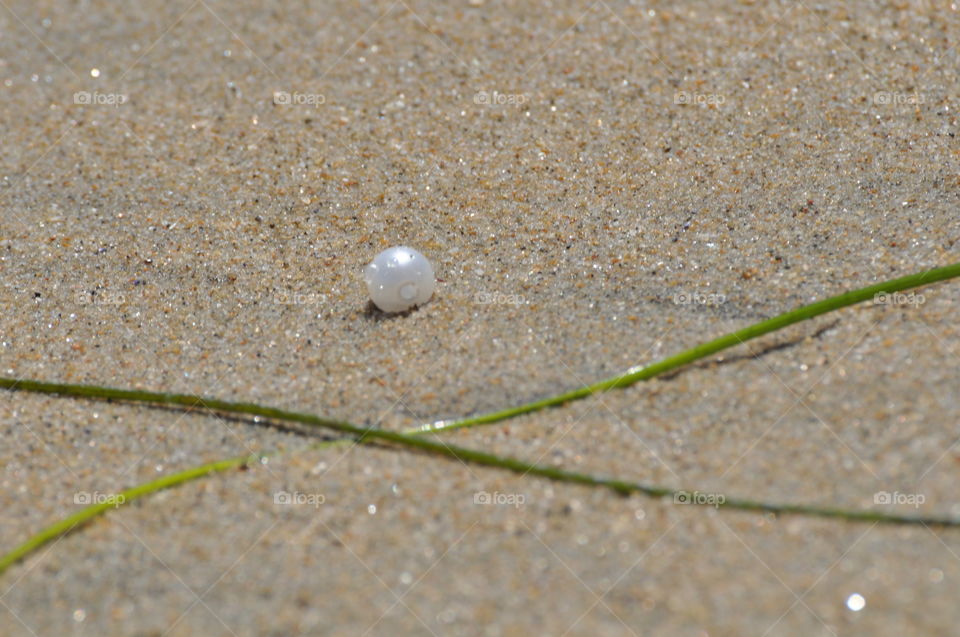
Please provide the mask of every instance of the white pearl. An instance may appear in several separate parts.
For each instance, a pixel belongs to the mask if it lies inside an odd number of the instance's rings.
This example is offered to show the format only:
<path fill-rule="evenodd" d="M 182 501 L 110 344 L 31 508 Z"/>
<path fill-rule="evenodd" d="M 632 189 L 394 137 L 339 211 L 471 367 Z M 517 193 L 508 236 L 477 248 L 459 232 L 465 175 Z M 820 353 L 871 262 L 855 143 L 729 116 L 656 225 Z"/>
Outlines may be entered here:
<path fill-rule="evenodd" d="M 381 310 L 388 313 L 404 311 L 426 302 L 431 297 L 435 287 L 435 276 L 431 265 L 424 255 L 414 249 L 403 246 L 396 246 L 379 253 L 365 269 L 364 276 L 372 302 Z"/>

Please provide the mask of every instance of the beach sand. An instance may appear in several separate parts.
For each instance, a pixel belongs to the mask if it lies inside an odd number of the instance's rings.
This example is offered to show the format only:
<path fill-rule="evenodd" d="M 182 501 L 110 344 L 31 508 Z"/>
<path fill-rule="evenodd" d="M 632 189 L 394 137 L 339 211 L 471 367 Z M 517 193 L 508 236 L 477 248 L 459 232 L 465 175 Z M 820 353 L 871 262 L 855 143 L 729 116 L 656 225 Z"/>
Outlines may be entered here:
<path fill-rule="evenodd" d="M 913 2 L 494 2 L 258 3 L 245 0 L 134 4 L 12 0 L 0 12 L 0 283 L 0 369 L 5 376 L 182 392 L 253 401 L 393 429 L 520 404 L 607 377 L 819 298 L 959 259 L 960 189 L 957 113 L 960 18 L 956 5 Z M 214 476 L 139 500 L 42 549 L 0 577 L 0 635 L 826 635 L 950 634 L 959 622 L 960 532 L 714 510 L 560 484 L 395 449 L 353 446 L 308 450 L 318 437 L 199 414 L 3 391 L 0 548 L 6 551 L 93 498 L 214 459 L 283 449 L 265 464 Z M 448 434 L 444 440 L 552 466 L 714 494 L 796 503 L 871 508 L 879 491 L 913 497 L 893 511 L 958 516 L 960 284 L 947 282 L 888 303 L 867 303 L 773 334 L 680 373 L 507 422 Z M 406 315 L 384 317 L 369 306 L 361 268 L 390 245 L 411 245 L 430 257 L 441 281 L 431 302 Z M 275 504 L 277 492 L 291 493 L 301 504 Z"/>

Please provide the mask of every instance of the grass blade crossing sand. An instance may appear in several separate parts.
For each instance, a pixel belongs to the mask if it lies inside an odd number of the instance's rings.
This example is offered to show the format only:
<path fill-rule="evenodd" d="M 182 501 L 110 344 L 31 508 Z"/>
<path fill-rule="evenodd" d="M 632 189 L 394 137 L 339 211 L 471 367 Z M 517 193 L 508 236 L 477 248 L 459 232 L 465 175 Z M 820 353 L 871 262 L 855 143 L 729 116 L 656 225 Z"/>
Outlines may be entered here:
<path fill-rule="evenodd" d="M 663 497 L 678 493 L 677 489 L 595 476 L 527 463 L 521 460 L 447 444 L 423 435 L 502 421 L 524 414 L 562 405 L 597 393 L 631 385 L 677 369 L 721 351 L 806 320 L 871 299 L 877 294 L 898 292 L 960 276 L 960 262 L 857 289 L 804 306 L 720 337 L 644 367 L 634 368 L 621 375 L 544 399 L 506 409 L 459 420 L 425 424 L 403 433 L 367 428 L 310 414 L 283 410 L 251 403 L 230 402 L 202 396 L 121 389 L 90 385 L 66 384 L 0 377 L 0 388 L 91 399 L 128 401 L 246 415 L 327 428 L 351 436 L 343 440 L 320 443 L 312 447 L 327 446 L 352 441 L 386 443 L 476 464 L 504 469 L 525 475 L 529 474 L 561 482 L 606 488 L 620 494 L 640 493 L 653 497 Z M 729 498 L 720 506 L 731 509 L 805 515 L 856 521 L 960 527 L 960 519 L 890 514 L 878 511 L 773 503 L 741 498 Z M 86 507 L 46 528 L 0 558 L 0 573 L 49 542 L 62 536 L 117 505 L 116 500 Z M 261 456 L 245 456 L 218 461 L 168 475 L 117 493 L 121 505 L 157 491 L 257 461 Z"/>

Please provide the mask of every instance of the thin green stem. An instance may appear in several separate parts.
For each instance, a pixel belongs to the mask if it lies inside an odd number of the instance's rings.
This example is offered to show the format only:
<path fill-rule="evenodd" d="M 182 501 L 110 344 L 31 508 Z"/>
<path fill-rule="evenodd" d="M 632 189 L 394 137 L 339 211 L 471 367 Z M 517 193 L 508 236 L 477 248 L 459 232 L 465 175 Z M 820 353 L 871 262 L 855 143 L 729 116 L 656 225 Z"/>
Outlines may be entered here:
<path fill-rule="evenodd" d="M 858 289 L 801 307 L 689 349 L 645 367 L 632 369 L 621 375 L 551 397 L 502 410 L 454 421 L 425 424 L 403 433 L 360 427 L 347 422 L 250 403 L 233 402 L 187 394 L 165 393 L 0 377 L 0 388 L 105 400 L 121 400 L 247 415 L 326 428 L 351 436 L 345 439 L 320 443 L 324 446 L 352 441 L 360 442 L 377 441 L 481 465 L 500 468 L 524 475 L 533 475 L 561 482 L 607 488 L 619 494 L 641 493 L 653 497 L 675 496 L 683 492 L 675 489 L 595 476 L 532 464 L 516 459 L 451 445 L 413 434 L 434 433 L 496 422 L 578 400 L 603 391 L 627 386 L 679 368 L 716 353 L 799 322 L 870 299 L 881 293 L 890 294 L 960 276 L 960 262 Z M 110 509 L 140 497 L 214 473 L 248 464 L 263 456 L 244 456 L 207 464 L 165 476 L 121 492 L 111 501 L 89 506 L 46 528 L 0 558 L 0 574 L 22 558 Z M 773 503 L 737 498 L 725 498 L 719 507 L 742 510 L 805 515 L 848 520 L 953 527 L 960 527 L 960 520 L 940 517 L 908 516 L 873 511 Z"/>
<path fill-rule="evenodd" d="M 717 338 L 641 368 L 633 368 L 622 374 L 605 379 L 595 383 L 537 401 L 456 421 L 421 425 L 420 431 L 443 431 L 502 421 L 520 415 L 558 406 L 615 388 L 623 388 L 674 370 L 745 342 L 809 319 L 874 298 L 880 294 L 891 294 L 960 276 L 960 263 L 956 263 L 861 288 L 806 305 Z"/>
<path fill-rule="evenodd" d="M 110 509 L 124 505 L 137 498 L 193 480 L 203 477 L 211 473 L 220 472 L 250 463 L 255 457 L 246 456 L 213 462 L 168 475 L 136 486 L 116 494 L 100 503 L 88 506 L 61 520 L 45 528 L 11 551 L 0 557 L 0 575 L 12 565 L 51 541 L 69 533 Z"/>

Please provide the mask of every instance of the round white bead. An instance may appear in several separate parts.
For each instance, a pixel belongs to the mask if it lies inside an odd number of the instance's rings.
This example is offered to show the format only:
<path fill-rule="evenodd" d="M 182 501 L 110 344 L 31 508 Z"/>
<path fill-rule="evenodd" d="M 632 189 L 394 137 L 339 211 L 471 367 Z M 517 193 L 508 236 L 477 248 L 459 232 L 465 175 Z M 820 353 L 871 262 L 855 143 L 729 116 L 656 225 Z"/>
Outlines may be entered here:
<path fill-rule="evenodd" d="M 426 302 L 431 297 L 435 287 L 435 276 L 431 265 L 424 255 L 414 249 L 403 246 L 396 246 L 379 253 L 365 269 L 364 276 L 372 302 L 381 310 L 388 313 L 404 311 Z"/>

